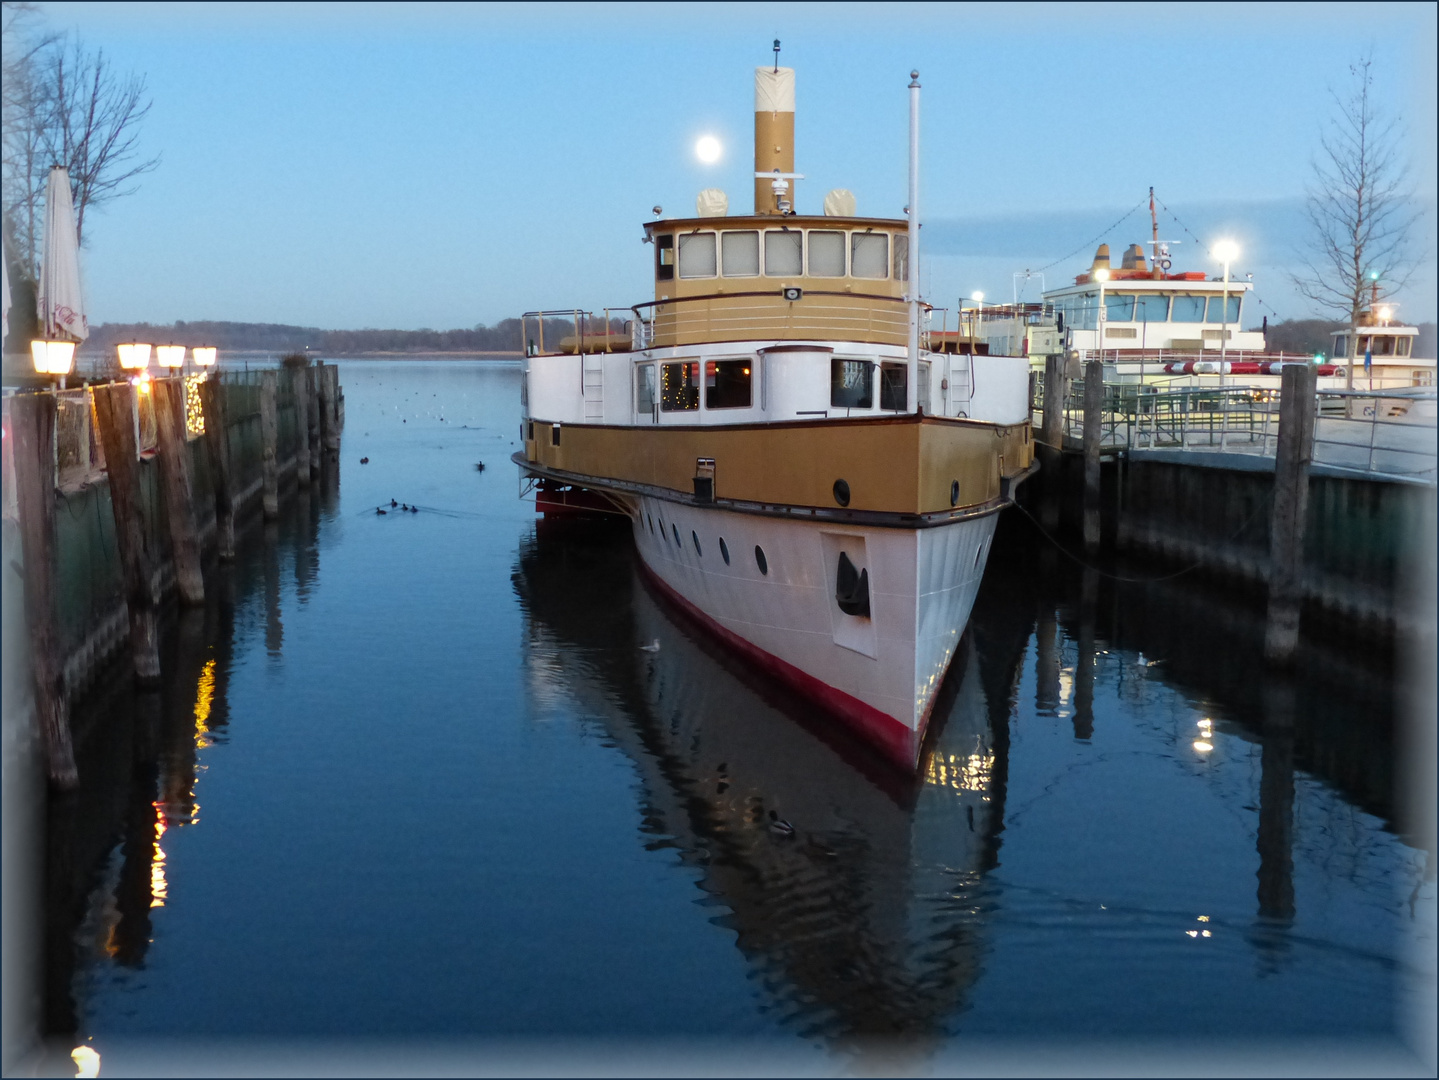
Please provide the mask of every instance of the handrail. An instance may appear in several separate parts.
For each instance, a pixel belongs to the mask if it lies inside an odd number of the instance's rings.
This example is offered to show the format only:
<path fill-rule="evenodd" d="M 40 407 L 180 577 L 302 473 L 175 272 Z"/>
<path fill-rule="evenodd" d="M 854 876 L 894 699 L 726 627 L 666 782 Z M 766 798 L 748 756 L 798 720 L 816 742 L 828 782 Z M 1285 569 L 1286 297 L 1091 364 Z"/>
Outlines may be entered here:
<path fill-rule="evenodd" d="M 672 297 L 667 299 L 642 302 L 629 307 L 639 315 L 639 308 L 656 307 L 669 304 L 721 299 L 763 297 L 783 299 L 783 290 L 765 290 L 706 294 L 695 296 Z M 804 296 L 832 296 L 890 302 L 900 305 L 908 303 L 903 298 L 834 290 L 816 290 L 804 289 Z M 926 310 L 932 310 L 932 305 L 921 302 L 921 307 Z"/>

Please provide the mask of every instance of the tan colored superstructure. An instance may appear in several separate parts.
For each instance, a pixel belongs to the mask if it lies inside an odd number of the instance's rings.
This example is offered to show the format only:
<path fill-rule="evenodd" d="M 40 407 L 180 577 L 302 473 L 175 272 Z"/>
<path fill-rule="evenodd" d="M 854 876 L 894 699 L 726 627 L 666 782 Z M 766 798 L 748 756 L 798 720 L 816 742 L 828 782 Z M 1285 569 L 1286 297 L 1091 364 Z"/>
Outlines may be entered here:
<path fill-rule="evenodd" d="M 784 212 L 779 205 L 781 196 L 774 191 L 772 179 L 757 174 L 794 174 L 795 73 L 792 68 L 756 68 L 755 76 L 755 215 L 779 215 Z M 785 175 L 788 191 L 785 197 L 790 207 L 794 208 L 794 177 Z"/>

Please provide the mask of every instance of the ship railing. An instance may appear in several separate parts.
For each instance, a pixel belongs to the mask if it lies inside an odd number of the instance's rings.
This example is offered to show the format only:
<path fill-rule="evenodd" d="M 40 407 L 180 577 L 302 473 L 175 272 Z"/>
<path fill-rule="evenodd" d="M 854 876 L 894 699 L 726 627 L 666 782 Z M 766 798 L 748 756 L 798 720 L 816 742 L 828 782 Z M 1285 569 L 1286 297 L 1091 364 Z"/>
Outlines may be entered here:
<path fill-rule="evenodd" d="M 591 311 L 580 309 L 560 309 L 526 312 L 522 317 L 522 352 L 527 356 L 592 354 L 629 351 L 640 346 L 636 344 L 638 332 L 626 316 L 631 310 L 626 307 L 607 308 Z"/>
<path fill-rule="evenodd" d="M 837 291 L 804 289 L 799 299 L 790 300 L 779 290 L 710 294 L 645 302 L 632 307 L 637 325 L 635 337 L 648 347 L 759 339 L 800 340 L 846 340 L 903 345 L 908 339 L 908 304 L 901 298 Z M 921 326 L 922 345 L 930 338 L 924 322 Z"/>
<path fill-rule="evenodd" d="M 1189 387 L 1168 389 L 1144 384 L 1105 384 L 1101 414 L 1100 443 L 1102 451 L 1169 449 L 1251 455 L 1272 459 L 1277 452 L 1280 423 L 1279 389 L 1254 387 Z M 1439 445 L 1436 441 L 1436 414 L 1439 398 L 1434 389 L 1405 387 L 1391 390 L 1321 390 L 1315 394 L 1316 423 L 1312 464 L 1377 479 L 1417 481 L 1433 484 L 1439 479 Z M 1065 397 L 1062 431 L 1066 448 L 1082 447 L 1084 380 L 1074 380 Z M 1033 423 L 1042 425 L 1043 373 L 1036 373 Z"/>

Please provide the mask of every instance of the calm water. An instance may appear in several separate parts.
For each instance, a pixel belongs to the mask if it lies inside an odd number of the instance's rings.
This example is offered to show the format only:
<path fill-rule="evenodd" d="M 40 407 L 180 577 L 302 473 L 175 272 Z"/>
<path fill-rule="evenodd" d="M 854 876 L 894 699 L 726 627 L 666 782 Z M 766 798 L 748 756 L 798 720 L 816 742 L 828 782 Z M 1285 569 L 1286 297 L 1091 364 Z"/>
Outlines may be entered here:
<path fill-rule="evenodd" d="M 914 781 L 877 766 L 795 697 L 750 675 L 657 600 L 639 578 L 626 525 L 538 523 L 509 460 L 518 431 L 518 367 L 502 363 L 362 363 L 342 367 L 347 410 L 342 473 L 248 536 L 237 565 L 211 579 L 211 606 L 171 625 L 164 692 L 136 697 L 120 677 L 95 690 L 77 715 L 83 792 L 52 807 L 49 843 L 46 1021 L 67 1047 L 89 1039 L 110 1073 L 141 1068 L 154 1037 L 327 1040 L 603 1037 L 624 1042 L 737 1036 L 821 1070 L 842 1066 L 878 1036 L 902 1036 L 921 1067 L 948 1068 L 971 1047 L 1184 1042 L 1213 1050 L 1276 1039 L 1392 1040 L 1416 963 L 1413 937 L 1433 951 L 1434 865 L 1394 816 L 1395 695 L 1384 663 L 1315 647 L 1296 680 L 1274 683 L 1256 662 L 1263 630 L 1253 609 L 1201 582 L 1119 585 L 1055 556 L 1018 517 L 1002 526 L 969 635 L 937 709 L 938 733 Z M 765 826 L 771 809 L 795 825 L 790 838 Z M 421 511 L 377 515 L 393 499 Z"/>

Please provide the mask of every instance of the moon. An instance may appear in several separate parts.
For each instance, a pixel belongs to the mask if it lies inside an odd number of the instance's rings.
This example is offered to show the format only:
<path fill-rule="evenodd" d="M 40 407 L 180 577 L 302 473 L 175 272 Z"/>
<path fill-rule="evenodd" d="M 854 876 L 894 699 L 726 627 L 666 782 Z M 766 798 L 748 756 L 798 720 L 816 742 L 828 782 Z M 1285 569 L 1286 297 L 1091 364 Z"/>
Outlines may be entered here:
<path fill-rule="evenodd" d="M 721 144 L 717 138 L 711 135 L 706 135 L 699 138 L 695 146 L 695 152 L 700 161 L 707 164 L 713 164 L 720 159 L 723 149 Z"/>

